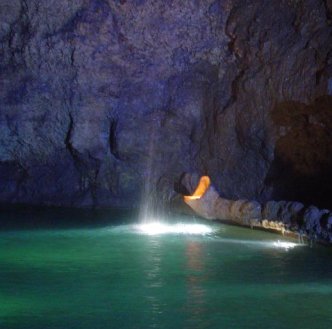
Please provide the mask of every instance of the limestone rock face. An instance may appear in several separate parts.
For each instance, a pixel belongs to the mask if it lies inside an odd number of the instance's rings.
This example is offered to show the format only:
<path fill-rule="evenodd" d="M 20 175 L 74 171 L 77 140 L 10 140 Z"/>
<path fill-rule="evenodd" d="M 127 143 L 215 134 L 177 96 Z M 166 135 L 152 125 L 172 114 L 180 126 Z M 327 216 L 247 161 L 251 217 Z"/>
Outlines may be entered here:
<path fill-rule="evenodd" d="M 305 237 L 312 244 L 313 240 L 324 244 L 331 245 L 332 241 L 332 237 L 331 220 L 332 212 L 326 209 L 319 209 L 314 206 L 305 207 L 302 203 L 289 201 L 269 201 L 262 205 L 258 201 L 242 200 L 231 200 L 220 197 L 210 180 L 208 176 L 202 176 L 194 192 L 190 195 L 183 196 L 183 205 L 187 205 L 196 214 L 206 219 L 222 221 L 252 228 L 256 227 L 293 236 L 298 236 L 300 241 Z M 186 174 L 181 178 L 181 183 L 187 190 L 191 189 L 192 184 L 196 179 L 196 175 Z M 187 211 L 188 207 L 182 207 L 183 211 Z"/>
<path fill-rule="evenodd" d="M 332 80 L 331 51 L 332 47 L 330 2 L 321 0 L 254 0 L 149 1 L 145 0 L 68 0 L 47 1 L 34 0 L 14 0 L 0 2 L 0 203 L 19 203 L 81 206 L 132 205 L 141 201 L 142 191 L 155 191 L 168 200 L 183 172 L 195 172 L 209 175 L 221 195 L 231 199 L 251 199 L 264 200 L 277 195 L 282 198 L 286 192 L 280 188 L 282 180 L 288 181 L 287 158 L 290 151 L 286 148 L 299 127 L 296 123 L 300 121 L 315 141 L 306 152 L 331 147 L 331 108 Z M 327 150 L 323 159 L 310 155 L 311 177 L 319 177 L 330 163 L 332 151 Z M 323 96 L 325 107 L 318 115 L 315 99 Z M 297 169 L 302 156 L 291 158 L 291 167 Z M 286 109 L 287 123 L 281 122 L 278 115 Z M 295 189 L 293 199 L 301 201 L 309 195 L 299 198 Z M 303 148 L 299 137 L 295 150 Z M 324 183 L 331 187 L 332 180 L 330 176 Z M 313 193 L 309 185 L 307 194 Z"/>

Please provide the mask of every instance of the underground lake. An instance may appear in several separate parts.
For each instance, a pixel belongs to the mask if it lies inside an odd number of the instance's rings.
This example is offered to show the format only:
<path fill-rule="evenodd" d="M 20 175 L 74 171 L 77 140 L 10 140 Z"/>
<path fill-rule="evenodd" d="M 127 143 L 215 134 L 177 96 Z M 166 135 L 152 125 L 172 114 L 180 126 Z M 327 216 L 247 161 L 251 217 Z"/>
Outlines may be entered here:
<path fill-rule="evenodd" d="M 55 0 L 0 0 L 0 329 L 331 329 L 332 323 L 332 0 Z"/>
<path fill-rule="evenodd" d="M 183 215 L 170 215 L 161 220 L 154 218 L 142 223 L 136 213 L 120 210 L 30 210 L 2 210 L 0 217 L 1 224 L 0 241 L 0 328 L 9 329 L 104 328 L 299 328 L 316 329 L 329 328 L 332 320 L 332 276 L 331 249 L 318 245 L 310 246 L 276 234 L 227 225 Z"/>

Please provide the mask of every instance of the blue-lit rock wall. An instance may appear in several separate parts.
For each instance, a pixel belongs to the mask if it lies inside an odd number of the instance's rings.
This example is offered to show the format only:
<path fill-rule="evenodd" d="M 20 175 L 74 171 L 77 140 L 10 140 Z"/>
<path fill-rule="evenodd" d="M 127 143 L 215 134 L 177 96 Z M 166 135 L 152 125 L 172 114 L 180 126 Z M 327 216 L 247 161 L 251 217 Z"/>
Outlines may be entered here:
<path fill-rule="evenodd" d="M 0 202 L 80 206 L 133 205 L 140 202 L 143 190 L 155 191 L 166 200 L 174 194 L 174 186 L 184 172 L 208 173 L 221 195 L 230 198 L 264 199 L 283 197 L 282 181 L 288 181 L 289 173 L 282 174 L 303 158 L 288 159 L 279 140 L 286 137 L 286 146 L 294 141 L 294 126 L 305 107 L 312 118 L 303 124 L 310 134 L 311 126 L 318 130 L 312 147 L 302 149 L 300 136 L 289 152 L 309 153 L 322 144 L 326 155 L 319 160 L 324 168 L 331 165 L 331 111 L 317 115 L 315 99 L 328 94 L 332 74 L 331 61 L 332 38 L 330 2 L 321 0 L 257 0 L 195 0 L 191 1 L 97 0 L 13 0 L 0 2 Z M 278 119 L 286 107 L 286 124 Z M 318 164 L 313 160 L 308 165 L 313 171 Z M 329 110 L 330 98 L 326 96 L 324 106 Z M 325 179 L 327 191 L 332 182 Z"/>

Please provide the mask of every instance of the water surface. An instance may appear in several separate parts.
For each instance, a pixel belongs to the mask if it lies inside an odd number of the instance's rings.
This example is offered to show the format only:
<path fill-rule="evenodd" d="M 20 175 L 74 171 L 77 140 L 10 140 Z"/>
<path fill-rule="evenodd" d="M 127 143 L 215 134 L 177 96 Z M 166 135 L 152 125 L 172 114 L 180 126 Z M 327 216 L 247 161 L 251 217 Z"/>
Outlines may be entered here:
<path fill-rule="evenodd" d="M 297 245 L 292 248 L 277 242 L 291 241 L 274 234 L 202 221 L 192 218 L 175 216 L 166 223 L 170 229 L 164 234 L 142 230 L 135 215 L 128 212 L 111 211 L 97 212 L 55 210 L 46 212 L 2 212 L 0 219 L 2 229 L 0 233 L 0 328 L 8 329 L 127 328 L 290 328 L 326 329 L 332 327 L 332 274 L 331 249 L 318 246 L 310 247 Z M 197 228 L 190 232 L 184 224 L 206 225 L 201 234 Z"/>

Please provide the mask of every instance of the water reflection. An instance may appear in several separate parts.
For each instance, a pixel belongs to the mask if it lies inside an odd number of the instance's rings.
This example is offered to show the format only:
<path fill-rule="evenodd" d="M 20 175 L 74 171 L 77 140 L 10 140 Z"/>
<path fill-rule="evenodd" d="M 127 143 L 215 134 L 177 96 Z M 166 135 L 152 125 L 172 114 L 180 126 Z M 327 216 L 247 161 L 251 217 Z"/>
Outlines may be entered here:
<path fill-rule="evenodd" d="M 146 254 L 144 269 L 144 279 L 146 292 L 145 297 L 147 306 L 147 310 L 149 319 L 149 328 L 158 328 L 160 321 L 160 316 L 163 312 L 163 304 L 160 298 L 159 291 L 164 285 L 161 268 L 161 261 L 162 257 L 161 252 L 161 241 L 156 237 L 151 237 L 149 240 L 148 250 Z"/>
<path fill-rule="evenodd" d="M 197 241 L 188 241 L 186 247 L 186 269 L 187 275 L 186 279 L 187 289 L 187 300 L 186 311 L 188 314 L 188 319 L 187 328 L 201 328 L 206 327 L 207 323 L 203 319 L 206 312 L 206 293 L 205 289 L 203 285 L 205 278 L 203 274 L 205 265 L 203 259 L 203 247 L 201 243 Z"/>

